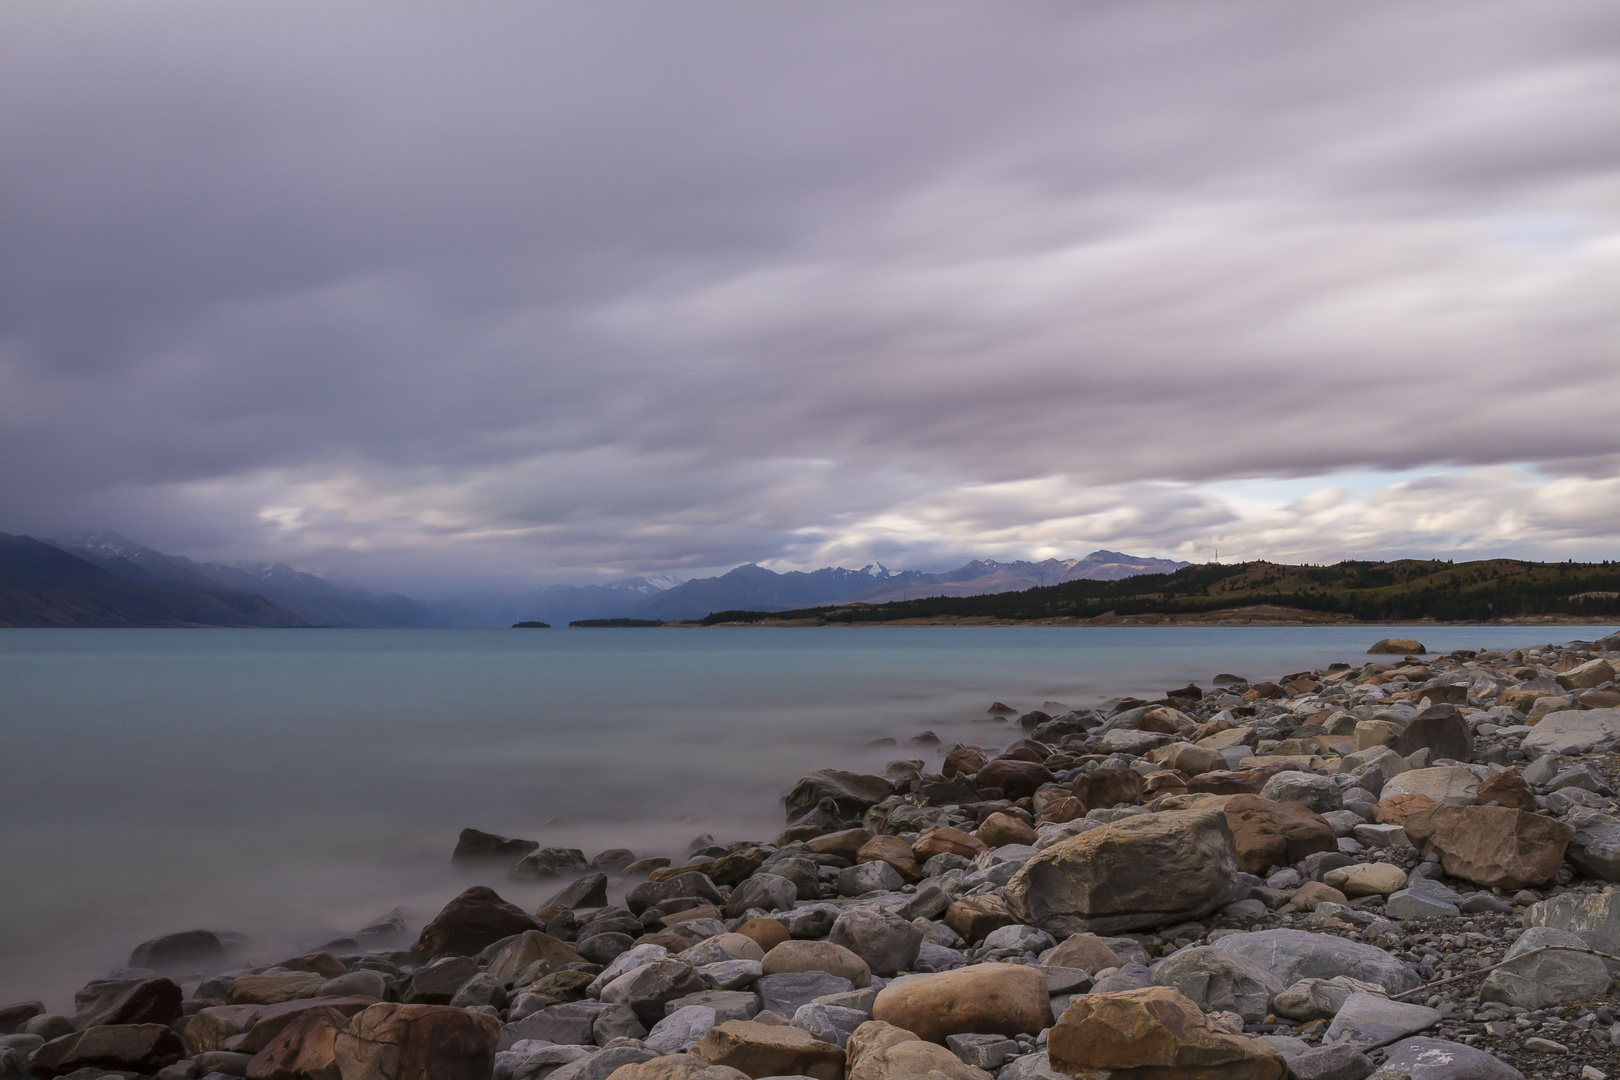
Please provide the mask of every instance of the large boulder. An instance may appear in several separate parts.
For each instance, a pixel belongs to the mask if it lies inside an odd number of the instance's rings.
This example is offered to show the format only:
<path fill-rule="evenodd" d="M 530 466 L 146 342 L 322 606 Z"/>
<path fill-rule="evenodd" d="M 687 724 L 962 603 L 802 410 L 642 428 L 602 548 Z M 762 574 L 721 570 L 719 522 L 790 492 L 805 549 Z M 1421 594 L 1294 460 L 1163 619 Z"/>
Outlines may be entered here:
<path fill-rule="evenodd" d="M 1575 934 L 1545 926 L 1527 928 L 1507 951 L 1504 960 L 1516 962 L 1492 971 L 1481 986 L 1479 996 L 1482 1001 L 1499 1001 L 1532 1011 L 1549 1005 L 1601 997 L 1608 987 L 1610 976 L 1603 960 L 1585 951 L 1587 944 Z M 1532 955 L 1524 955 L 1549 946 L 1564 948 Z"/>
<path fill-rule="evenodd" d="M 473 886 L 450 901 L 423 929 L 412 951 L 419 956 L 430 958 L 446 953 L 476 956 L 486 947 L 506 937 L 543 928 L 533 916 L 505 900 L 487 886 Z"/>
<path fill-rule="evenodd" d="M 344 1080 L 489 1080 L 501 1027 L 497 1018 L 447 1006 L 378 1003 L 353 1016 L 334 1040 L 333 1054 Z"/>
<path fill-rule="evenodd" d="M 542 974 L 559 970 L 568 964 L 580 962 L 582 958 L 571 945 L 541 931 L 531 931 L 523 933 L 515 940 L 502 947 L 489 962 L 488 972 L 509 987 L 536 963 L 543 962 Z"/>
<path fill-rule="evenodd" d="M 790 940 L 775 945 L 764 957 L 760 967 L 764 975 L 818 971 L 848 979 L 858 989 L 871 984 L 871 969 L 863 958 L 842 945 L 830 941 Z"/>
<path fill-rule="evenodd" d="M 1285 986 L 1306 978 L 1330 979 L 1341 975 L 1380 986 L 1392 995 L 1414 989 L 1421 983 L 1414 970 L 1389 953 L 1379 948 L 1330 935 L 1287 929 L 1274 929 L 1228 935 L 1217 940 L 1211 948 L 1241 956 L 1268 970 Z"/>
<path fill-rule="evenodd" d="M 718 906 L 725 904 L 725 899 L 718 890 L 712 879 L 697 869 L 677 873 L 662 880 L 645 882 L 632 889 L 626 894 L 625 907 L 634 915 L 639 917 L 643 912 L 664 900 L 680 897 L 696 897 Z"/>
<path fill-rule="evenodd" d="M 1272 1001 L 1286 987 L 1270 970 L 1239 954 L 1221 951 L 1209 946 L 1197 946 L 1179 951 L 1153 967 L 1153 984 L 1174 988 L 1195 1002 L 1207 1012 L 1235 1012 L 1251 1023 L 1259 1023 L 1271 1011 Z"/>
<path fill-rule="evenodd" d="M 1221 810 L 1232 838 L 1233 851 L 1238 865 L 1246 873 L 1263 874 L 1270 866 L 1290 866 L 1312 854 L 1337 850 L 1337 836 L 1331 824 L 1320 814 L 1297 802 L 1279 802 L 1257 795 L 1229 796 Z"/>
<path fill-rule="evenodd" d="M 1143 1080 L 1283 1080 L 1287 1068 L 1282 1054 L 1263 1041 L 1217 1027 L 1194 1002 L 1173 988 L 1158 986 L 1129 991 L 1078 996 L 1047 1036 L 1050 1063 L 1058 1072 L 1086 1080 L 1111 1076 L 1123 1080 L 1139 1076 Z"/>
<path fill-rule="evenodd" d="M 1116 933 L 1199 918 L 1235 899 L 1243 887 L 1237 881 L 1238 866 L 1232 852 L 1230 832 L 1221 811 L 1189 810 L 1135 815 L 1089 831 L 1040 851 L 1017 871 L 1003 892 L 1012 919 L 1064 936 L 1078 932 Z"/>
<path fill-rule="evenodd" d="M 1470 769 L 1462 766 L 1438 766 L 1428 768 L 1412 769 L 1390 779 L 1381 790 L 1381 799 L 1388 799 L 1398 794 L 1424 794 L 1438 804 L 1459 805 L 1472 805 L 1476 802 L 1480 780 Z"/>
<path fill-rule="evenodd" d="M 812 812 L 823 798 L 831 798 L 838 812 L 847 818 L 858 818 L 869 808 L 894 793 L 893 785 L 882 777 L 824 768 L 812 773 L 800 780 L 786 797 L 786 819 L 791 824 Z"/>
<path fill-rule="evenodd" d="M 1544 884 L 1556 875 L 1576 829 L 1556 819 L 1501 806 L 1441 806 L 1409 815 L 1403 825 L 1409 840 L 1425 854 L 1438 853 L 1445 873 L 1488 887 L 1519 888 Z"/>
<path fill-rule="evenodd" d="M 709 988 L 702 977 L 688 962 L 666 957 L 630 970 L 602 988 L 600 998 L 605 1003 L 616 1003 L 628 1006 L 642 1023 L 649 1028 L 665 1015 L 665 1005 L 677 998 Z"/>
<path fill-rule="evenodd" d="M 1399 1041 L 1387 1049 L 1383 1070 L 1405 1076 L 1412 1080 L 1526 1080 L 1522 1073 L 1486 1051 L 1460 1043 L 1418 1036 Z"/>
<path fill-rule="evenodd" d="M 879 992 L 873 1006 L 873 1018 L 897 1026 L 931 1042 L 942 1042 L 951 1034 L 970 1033 L 1011 1035 L 1036 1033 L 1053 1023 L 1047 979 L 1038 967 L 988 962 L 934 974 L 915 975 L 895 980 Z"/>
<path fill-rule="evenodd" d="M 350 1018 L 334 1008 L 313 1008 L 302 1013 L 266 1046 L 251 1058 L 247 1066 L 247 1080 L 340 1080 L 340 1068 L 335 1057 L 335 1038 L 347 1025 Z"/>
<path fill-rule="evenodd" d="M 80 1027 L 89 1027 L 110 1024 L 169 1024 L 181 1015 L 182 990 L 179 986 L 167 978 L 141 979 L 88 1017 L 81 1018 Z"/>
<path fill-rule="evenodd" d="M 1548 753 L 1564 755 L 1581 754 L 1620 738 L 1620 708 L 1556 711 L 1544 715 L 1529 734 L 1523 738 L 1523 749 L 1532 756 Z"/>
<path fill-rule="evenodd" d="M 847 1040 L 848 1080 L 898 1080 L 902 1077 L 928 1077 L 932 1080 L 990 1080 L 991 1074 L 964 1062 L 954 1053 L 937 1043 L 920 1039 L 913 1032 L 891 1024 L 874 1020 L 859 1025 Z"/>
<path fill-rule="evenodd" d="M 726 1066 L 712 1065 L 693 1054 L 679 1053 L 656 1058 L 644 1062 L 620 1066 L 611 1076 L 615 1080 L 747 1080 L 747 1074 Z"/>
<path fill-rule="evenodd" d="M 835 921 L 827 940 L 859 957 L 876 975 L 888 977 L 913 968 L 923 939 L 923 931 L 901 917 L 875 907 L 856 907 L 843 912 Z"/>
<path fill-rule="evenodd" d="M 1415 639 L 1407 638 L 1386 638 L 1377 642 L 1367 650 L 1369 654 L 1422 655 L 1427 653 L 1426 648 Z"/>
<path fill-rule="evenodd" d="M 727 1021 L 712 1028 L 690 1053 L 710 1064 L 736 1069 L 754 1079 L 777 1076 L 802 1076 L 818 1080 L 844 1080 L 845 1051 L 836 1045 L 820 1041 L 798 1027 L 770 1025 L 749 1021 Z"/>
<path fill-rule="evenodd" d="M 1413 719 L 1396 737 L 1392 747 L 1394 752 L 1404 757 L 1423 749 L 1429 750 L 1429 760 L 1451 759 L 1462 762 L 1471 761 L 1473 756 L 1473 738 L 1467 723 L 1454 707 L 1437 706 L 1426 710 Z"/>
<path fill-rule="evenodd" d="M 130 1025 L 103 1025 L 55 1038 L 34 1050 L 29 1057 L 29 1068 L 36 1076 L 49 1077 L 73 1072 L 88 1067 L 107 1070 L 124 1070 L 144 1074 L 153 1074 L 180 1060 L 186 1052 L 180 1037 L 170 1027 L 160 1024 L 134 1024 Z"/>
<path fill-rule="evenodd" d="M 537 841 L 510 838 L 468 827 L 462 830 L 452 855 L 452 862 L 459 865 L 494 862 L 510 866 L 540 847 Z"/>
<path fill-rule="evenodd" d="M 1572 933 L 1595 932 L 1612 940 L 1620 941 L 1620 893 L 1604 892 L 1593 894 L 1567 893 L 1533 904 L 1523 912 L 1522 921 L 1529 927 L 1546 926 Z"/>

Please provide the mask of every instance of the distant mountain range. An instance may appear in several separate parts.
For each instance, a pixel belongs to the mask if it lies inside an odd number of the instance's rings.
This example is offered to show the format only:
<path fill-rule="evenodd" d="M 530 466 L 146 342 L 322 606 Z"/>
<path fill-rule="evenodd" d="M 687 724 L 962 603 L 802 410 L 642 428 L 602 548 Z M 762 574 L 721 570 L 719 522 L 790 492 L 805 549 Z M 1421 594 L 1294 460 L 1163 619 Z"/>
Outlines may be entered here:
<path fill-rule="evenodd" d="M 1004 563 L 976 559 L 950 572 L 895 571 L 874 563 L 856 570 L 836 567 L 779 573 L 750 563 L 715 577 L 684 580 L 655 573 L 598 585 L 552 585 L 517 597 L 429 604 L 398 594 L 377 594 L 348 582 L 293 569 L 285 564 L 219 564 L 169 555 L 107 530 L 45 540 L 0 534 L 0 626 L 322 626 L 351 628 L 489 626 L 534 619 L 562 627 L 575 620 L 624 618 L 678 621 L 730 610 L 775 611 L 859 601 L 873 603 L 1006 592 L 1078 580 L 1116 580 L 1138 574 L 1170 573 L 1189 564 L 1100 550 L 1080 559 Z"/>

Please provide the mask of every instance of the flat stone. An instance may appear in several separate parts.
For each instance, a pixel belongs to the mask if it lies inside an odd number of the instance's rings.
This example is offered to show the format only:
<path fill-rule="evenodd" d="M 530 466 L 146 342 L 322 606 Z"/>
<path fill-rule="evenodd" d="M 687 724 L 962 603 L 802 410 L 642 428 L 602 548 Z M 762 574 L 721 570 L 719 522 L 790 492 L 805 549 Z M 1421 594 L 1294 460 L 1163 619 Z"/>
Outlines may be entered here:
<path fill-rule="evenodd" d="M 1367 863 L 1328 871 L 1323 878 L 1323 883 L 1339 890 L 1349 898 L 1375 895 L 1387 896 L 1399 890 L 1406 884 L 1407 875 L 1400 867 L 1387 863 Z"/>
<path fill-rule="evenodd" d="M 1530 734 L 1524 737 L 1522 745 L 1526 753 L 1535 754 L 1547 753 L 1565 755 L 1585 753 L 1620 736 L 1620 708 L 1568 710 L 1549 713 L 1541 718 Z"/>
<path fill-rule="evenodd" d="M 791 1019 L 799 1007 L 827 995 L 845 993 L 854 989 L 851 980 L 823 972 L 813 971 L 800 973 L 787 973 L 761 976 L 753 985 L 761 999 L 763 1009 Z"/>
<path fill-rule="evenodd" d="M 718 1021 L 715 1009 L 700 1005 L 688 1005 L 669 1013 L 655 1025 L 643 1040 L 648 1047 L 662 1054 L 669 1054 L 686 1051 L 697 1044 Z"/>
<path fill-rule="evenodd" d="M 1328 979 L 1341 975 L 1376 984 L 1392 994 L 1415 989 L 1421 981 L 1414 970 L 1383 949 L 1331 935 L 1288 929 L 1274 929 L 1228 935 L 1219 939 L 1210 947 L 1239 954 L 1269 970 L 1285 985 L 1310 977 Z"/>
<path fill-rule="evenodd" d="M 1438 1010 L 1410 1002 L 1394 1001 L 1382 995 L 1359 992 L 1350 995 L 1335 1016 L 1324 1038 L 1324 1044 L 1348 1045 L 1363 1050 L 1385 1045 L 1415 1034 L 1439 1023 L 1441 1015 Z"/>
<path fill-rule="evenodd" d="M 1174 988 L 1196 1003 L 1206 1012 L 1233 1012 L 1243 1017 L 1246 1022 L 1258 1023 L 1272 1010 L 1272 999 L 1284 989 L 1284 985 L 1267 969 L 1238 954 L 1219 950 L 1209 946 L 1196 946 L 1179 951 L 1152 968 L 1152 984 Z"/>
<path fill-rule="evenodd" d="M 1435 918 L 1456 916 L 1462 913 L 1457 905 L 1415 889 L 1403 889 L 1389 895 L 1383 911 L 1387 917 L 1396 919 Z"/>
<path fill-rule="evenodd" d="M 817 1080 L 844 1080 L 845 1051 L 836 1045 L 823 1042 L 797 1027 L 768 1025 L 751 1021 L 728 1021 L 713 1028 L 693 1050 L 694 1055 L 711 1064 L 735 1068 L 753 1078 L 802 1076 Z"/>
<path fill-rule="evenodd" d="M 811 1034 L 815 1038 L 844 1047 L 852 1033 L 870 1018 L 869 1012 L 820 1002 L 811 1002 L 799 1007 L 792 1017 L 791 1024 Z"/>

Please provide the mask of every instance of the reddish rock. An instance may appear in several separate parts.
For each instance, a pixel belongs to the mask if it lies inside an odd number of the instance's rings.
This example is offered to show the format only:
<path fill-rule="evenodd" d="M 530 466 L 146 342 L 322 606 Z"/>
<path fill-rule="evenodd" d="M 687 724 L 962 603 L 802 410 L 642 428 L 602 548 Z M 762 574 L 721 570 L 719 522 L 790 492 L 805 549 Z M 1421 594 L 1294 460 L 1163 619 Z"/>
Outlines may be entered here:
<path fill-rule="evenodd" d="M 104 1025 L 90 1028 L 54 1039 L 35 1050 L 29 1057 L 29 1069 L 38 1077 L 52 1077 L 88 1067 L 109 1070 L 124 1070 L 151 1075 L 184 1057 L 184 1047 L 179 1035 L 164 1024 L 137 1024 L 132 1025 Z"/>
<path fill-rule="evenodd" d="M 181 1016 L 182 991 L 180 987 L 167 978 L 141 980 L 85 1021 L 81 1026 L 88 1027 L 108 1025 L 169 1024 Z"/>
<path fill-rule="evenodd" d="M 326 980 L 346 974 L 348 970 L 342 962 L 328 952 L 318 951 L 283 961 L 276 965 L 291 971 L 313 972 L 322 975 Z"/>
<path fill-rule="evenodd" d="M 487 886 L 473 886 L 454 898 L 424 928 L 412 951 L 420 956 L 431 958 L 446 953 L 476 956 L 487 946 L 506 937 L 532 930 L 544 930 L 531 915 L 505 900 Z"/>
<path fill-rule="evenodd" d="M 947 910 L 943 919 L 946 925 L 970 944 L 976 944 L 991 932 L 1004 926 L 1012 925 L 1017 921 L 1009 912 L 1002 898 L 993 894 L 985 894 L 954 901 Z"/>
<path fill-rule="evenodd" d="M 1048 804 L 1039 814 L 1039 819 L 1044 823 L 1066 823 L 1082 816 L 1086 812 L 1083 803 L 1076 797 L 1071 795 Z"/>
<path fill-rule="evenodd" d="M 334 1040 L 334 1055 L 344 1080 L 488 1080 L 493 1071 L 495 1049 L 501 1034 L 497 1018 L 447 1006 L 378 1003 L 353 1016 Z"/>
<path fill-rule="evenodd" d="M 1133 805 L 1140 803 L 1143 795 L 1143 780 L 1141 774 L 1132 769 L 1101 769 L 1080 775 L 1070 784 L 1070 789 L 1087 810 L 1112 807 L 1121 803 Z"/>
<path fill-rule="evenodd" d="M 981 748 L 968 746 L 959 748 L 946 756 L 941 768 L 941 773 L 944 777 L 949 778 L 959 773 L 973 775 L 980 771 L 988 762 L 988 757 Z"/>
<path fill-rule="evenodd" d="M 878 834 L 861 847 L 856 856 L 856 863 L 882 861 L 894 868 L 906 882 L 914 883 L 922 878 L 922 870 L 910 845 L 897 837 Z"/>
<path fill-rule="evenodd" d="M 1534 795 L 1518 771 L 1507 770 L 1491 775 L 1478 788 L 1477 799 L 1478 805 L 1498 805 L 1533 813 L 1537 808 Z"/>
<path fill-rule="evenodd" d="M 1408 816 L 1403 826 L 1410 841 L 1426 854 L 1439 852 L 1445 873 L 1488 887 L 1516 889 L 1542 885 L 1553 878 L 1562 864 L 1566 848 L 1576 833 L 1572 826 L 1553 818 L 1503 806 L 1466 806 L 1440 805 Z"/>
<path fill-rule="evenodd" d="M 1374 821 L 1381 824 L 1403 825 L 1412 814 L 1432 809 L 1438 804 L 1429 796 L 1419 793 L 1398 793 L 1380 801 L 1373 808 Z"/>
<path fill-rule="evenodd" d="M 749 938 L 759 945 L 762 951 L 768 953 L 777 945 L 789 940 L 791 936 L 786 926 L 778 920 L 761 916 L 749 920 L 740 925 L 735 932 Z"/>
<path fill-rule="evenodd" d="M 1272 801 L 1255 794 L 1230 796 L 1222 810 L 1231 833 L 1233 850 L 1241 869 L 1251 874 L 1262 874 L 1268 867 L 1293 865 L 1314 852 L 1337 851 L 1337 837 L 1332 826 L 1320 815 L 1297 803 Z"/>
<path fill-rule="evenodd" d="M 1203 773 L 1190 779 L 1188 785 L 1188 793 L 1203 793 L 1223 795 L 1258 794 L 1273 775 L 1285 769 L 1274 765 L 1261 768 L 1230 771 L 1213 771 Z"/>
<path fill-rule="evenodd" d="M 335 1055 L 335 1039 L 348 1023 L 349 1018 L 337 1010 L 329 1008 L 316 1008 L 304 1011 L 250 1060 L 246 1072 L 247 1080 L 340 1080 L 340 1072 Z"/>
<path fill-rule="evenodd" d="M 843 1080 L 846 1053 L 835 1044 L 820 1041 L 799 1028 L 736 1020 L 722 1022 L 710 1030 L 690 1053 L 711 1064 L 736 1069 L 754 1078 L 774 1076 L 803 1076 L 818 1080 Z"/>
<path fill-rule="evenodd" d="M 820 835 L 806 842 L 807 849 L 813 854 L 830 854 L 854 861 L 861 847 L 873 838 L 874 833 L 871 829 L 857 828 Z"/>
<path fill-rule="evenodd" d="M 972 859 L 987 849 L 985 843 L 976 836 L 957 828 L 936 828 L 924 831 L 911 846 L 915 859 L 924 863 L 935 855 L 949 853 Z"/>
<path fill-rule="evenodd" d="M 1028 845 L 1033 843 L 1035 838 L 1034 829 L 1019 819 L 1009 814 L 998 812 L 988 816 L 977 828 L 977 837 L 988 849 L 1010 844 Z"/>
<path fill-rule="evenodd" d="M 257 1018 L 244 1034 L 222 1044 L 219 1048 L 254 1054 L 269 1044 L 276 1036 L 305 1012 L 313 1008 L 334 1008 L 347 1017 L 352 1016 L 377 1003 L 376 998 L 352 996 L 336 998 L 304 999 L 265 1007 L 260 1010 Z"/>
<path fill-rule="evenodd" d="M 943 1043 L 947 1036 L 960 1033 L 1035 1034 L 1052 1024 L 1053 1018 L 1046 978 L 1037 967 L 989 962 L 940 973 L 915 976 L 894 982 L 879 992 L 873 1007 L 873 1019 L 900 1027 L 926 1040 Z"/>
<path fill-rule="evenodd" d="M 1001 789 L 1008 799 L 1017 800 L 1031 795 L 1044 784 L 1054 782 L 1053 774 L 1043 765 L 1032 762 L 998 759 L 987 764 L 975 774 L 974 781 L 979 788 L 993 787 Z"/>
<path fill-rule="evenodd" d="M 1048 1036 L 1048 1051 L 1053 1070 L 1074 1077 L 1139 1078 L 1143 1080 L 1283 1080 L 1288 1070 L 1281 1052 L 1256 1038 L 1219 1029 L 1192 1000 L 1171 987 L 1156 986 L 1138 990 L 1077 996 Z"/>

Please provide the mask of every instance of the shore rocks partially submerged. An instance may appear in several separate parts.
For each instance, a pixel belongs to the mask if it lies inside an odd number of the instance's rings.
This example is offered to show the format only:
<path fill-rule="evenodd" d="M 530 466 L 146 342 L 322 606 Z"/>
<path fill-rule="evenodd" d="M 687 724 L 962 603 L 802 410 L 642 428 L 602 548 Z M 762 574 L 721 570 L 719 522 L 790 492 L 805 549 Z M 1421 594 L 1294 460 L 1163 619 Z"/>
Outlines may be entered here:
<path fill-rule="evenodd" d="M 413 936 L 398 912 L 312 953 L 227 971 L 237 943 L 202 930 L 171 935 L 137 946 L 127 968 L 84 987 L 69 1018 L 33 1002 L 0 1008 L 0 1080 L 156 1076 L 166 1080 L 733 1080 L 781 1076 L 873 1080 L 927 1075 L 952 1080 L 1284 1080 L 1431 1080 L 1562 1075 L 1620 1080 L 1620 1030 L 1611 979 L 1620 966 L 1620 763 L 1619 637 L 1525 651 L 1423 657 L 1418 642 L 1391 638 L 1370 651 L 1391 658 L 1249 682 L 1236 675 L 1094 710 L 992 708 L 985 723 L 1009 725 L 994 747 L 911 742 L 924 757 L 893 762 L 881 777 L 825 769 L 804 777 L 785 798 L 787 828 L 722 845 L 701 837 L 683 862 L 616 849 L 596 855 L 465 829 L 453 859 L 563 886 L 539 911 L 524 911 L 484 885 L 465 890 Z"/>

